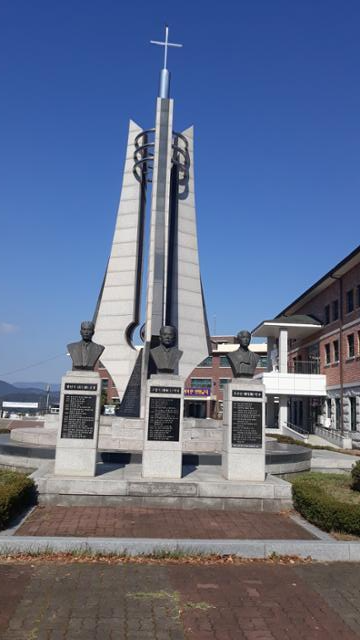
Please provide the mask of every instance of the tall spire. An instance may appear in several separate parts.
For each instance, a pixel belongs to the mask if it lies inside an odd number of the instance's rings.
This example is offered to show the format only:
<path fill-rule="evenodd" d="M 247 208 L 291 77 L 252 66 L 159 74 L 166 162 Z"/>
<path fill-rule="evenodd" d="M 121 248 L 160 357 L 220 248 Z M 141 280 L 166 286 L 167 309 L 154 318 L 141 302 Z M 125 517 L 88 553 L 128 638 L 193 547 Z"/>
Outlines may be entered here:
<path fill-rule="evenodd" d="M 150 43 L 162 46 L 164 46 L 164 65 L 161 71 L 160 76 L 160 82 L 159 97 L 167 99 L 169 98 L 170 78 L 170 73 L 167 68 L 168 46 L 177 47 L 181 47 L 184 45 L 169 42 L 168 39 L 169 29 L 168 25 L 165 25 L 165 42 L 151 40 Z"/>

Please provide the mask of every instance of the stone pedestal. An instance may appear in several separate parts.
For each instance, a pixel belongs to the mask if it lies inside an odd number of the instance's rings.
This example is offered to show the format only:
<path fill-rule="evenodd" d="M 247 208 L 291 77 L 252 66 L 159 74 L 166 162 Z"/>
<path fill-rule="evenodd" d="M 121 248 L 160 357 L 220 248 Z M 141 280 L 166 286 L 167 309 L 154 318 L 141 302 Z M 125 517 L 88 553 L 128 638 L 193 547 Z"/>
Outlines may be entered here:
<path fill-rule="evenodd" d="M 222 474 L 227 480 L 255 481 L 264 481 L 265 477 L 265 389 L 264 385 L 252 379 L 241 378 L 233 380 L 224 387 L 224 416 L 223 421 L 224 425 L 222 457 Z"/>
<path fill-rule="evenodd" d="M 55 466 L 55 474 L 66 476 L 95 476 L 96 460 L 99 430 L 101 383 L 99 373 L 91 371 L 70 371 L 62 378 L 60 408 L 60 422 L 57 436 Z"/>
<path fill-rule="evenodd" d="M 166 478 L 171 479 L 182 478 L 182 435 L 183 413 L 183 399 L 184 379 L 174 375 L 163 376 L 158 374 L 151 377 L 147 384 L 145 427 L 142 468 L 142 477 L 147 478 Z"/>

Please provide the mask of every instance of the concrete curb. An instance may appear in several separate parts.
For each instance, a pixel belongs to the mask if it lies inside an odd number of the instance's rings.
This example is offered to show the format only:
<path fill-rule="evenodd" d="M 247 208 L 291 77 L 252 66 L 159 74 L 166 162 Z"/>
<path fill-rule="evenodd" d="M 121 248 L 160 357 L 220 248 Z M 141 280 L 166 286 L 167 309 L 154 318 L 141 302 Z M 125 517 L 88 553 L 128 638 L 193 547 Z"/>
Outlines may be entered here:
<path fill-rule="evenodd" d="M 107 555 L 112 554 L 131 556 L 157 554 L 164 552 L 172 553 L 197 554 L 236 555 L 245 558 L 267 558 L 275 554 L 279 556 L 296 556 L 321 561 L 345 561 L 360 562 L 360 542 L 313 540 L 309 541 L 289 540 L 211 540 L 124 538 L 24 537 L 12 537 L 0 537 L 0 555 L 27 553 L 78 552 L 93 554 L 100 553 Z"/>

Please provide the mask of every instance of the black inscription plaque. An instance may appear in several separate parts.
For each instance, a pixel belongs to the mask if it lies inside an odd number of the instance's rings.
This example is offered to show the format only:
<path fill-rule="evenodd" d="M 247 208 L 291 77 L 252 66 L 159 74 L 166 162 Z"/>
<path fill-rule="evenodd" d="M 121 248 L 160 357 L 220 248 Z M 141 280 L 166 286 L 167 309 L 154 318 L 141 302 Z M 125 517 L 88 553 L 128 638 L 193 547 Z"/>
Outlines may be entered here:
<path fill-rule="evenodd" d="M 98 385 L 97 384 L 89 383 L 65 383 L 65 390 L 88 391 L 97 391 L 98 387 Z"/>
<path fill-rule="evenodd" d="M 172 398 L 150 397 L 149 409 L 148 432 L 148 441 L 166 441 L 179 442 L 180 413 L 180 398 Z"/>
<path fill-rule="evenodd" d="M 62 421 L 61 438 L 91 439 L 94 437 L 96 402 L 96 395 L 74 394 L 64 394 L 64 405 Z"/>
<path fill-rule="evenodd" d="M 232 447 L 239 448 L 262 448 L 262 403 L 249 401 L 232 401 Z"/>

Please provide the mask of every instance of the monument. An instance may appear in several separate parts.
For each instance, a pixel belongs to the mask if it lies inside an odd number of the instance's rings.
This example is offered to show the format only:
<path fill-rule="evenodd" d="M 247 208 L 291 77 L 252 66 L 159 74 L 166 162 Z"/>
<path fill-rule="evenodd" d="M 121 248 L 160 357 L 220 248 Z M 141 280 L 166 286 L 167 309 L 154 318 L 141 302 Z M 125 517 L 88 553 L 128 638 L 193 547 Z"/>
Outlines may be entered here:
<path fill-rule="evenodd" d="M 153 360 L 150 356 L 150 350 L 156 356 L 156 349 L 160 343 L 160 328 L 171 325 L 177 329 L 178 348 L 182 353 L 176 373 L 185 380 L 195 366 L 209 354 L 209 336 L 199 267 L 194 186 L 193 127 L 180 132 L 174 131 L 173 122 L 174 101 L 170 96 L 170 73 L 167 67 L 168 48 L 183 46 L 169 42 L 167 26 L 164 41 L 152 43 L 164 47 L 164 64 L 160 76 L 160 87 L 156 105 L 155 127 L 145 130 L 130 120 L 125 164 L 120 201 L 110 256 L 94 316 L 96 340 L 107 347 L 101 361 L 116 388 L 120 403 L 119 416 L 130 419 L 145 419 L 147 381 L 153 370 Z M 136 331 L 140 329 L 145 343 L 140 350 L 135 346 Z M 146 299 L 141 305 L 142 281 L 145 270 L 147 278 Z M 145 266 L 143 257 L 148 243 L 148 260 Z M 145 237 L 147 225 L 150 230 L 149 243 Z M 145 223 L 149 215 L 149 226 Z"/>
<path fill-rule="evenodd" d="M 174 326 L 161 326 L 160 331 L 160 345 L 150 351 L 150 358 L 156 370 L 150 377 L 147 384 L 146 422 L 144 436 L 142 473 L 143 477 L 182 478 L 182 435 L 183 413 L 184 379 L 176 374 L 182 353 L 176 346 L 177 331 Z"/>
<path fill-rule="evenodd" d="M 224 420 L 222 463 L 223 476 L 228 480 L 249 481 L 264 481 L 265 477 L 265 388 L 263 384 L 256 381 L 253 377 L 258 360 L 258 356 L 250 351 L 249 347 L 251 339 L 250 332 L 243 330 L 238 333 L 239 348 L 234 352 L 228 354 L 234 377 L 224 388 Z"/>
<path fill-rule="evenodd" d="M 72 476 L 95 476 L 99 430 L 101 383 L 99 373 L 93 370 L 105 347 L 95 343 L 91 340 L 94 333 L 94 324 L 89 321 L 85 321 L 80 324 L 82 340 L 68 345 L 68 349 L 72 360 L 73 368 L 62 378 L 60 402 L 60 422 L 57 437 L 55 465 L 55 475 Z"/>

